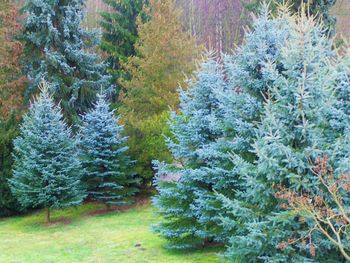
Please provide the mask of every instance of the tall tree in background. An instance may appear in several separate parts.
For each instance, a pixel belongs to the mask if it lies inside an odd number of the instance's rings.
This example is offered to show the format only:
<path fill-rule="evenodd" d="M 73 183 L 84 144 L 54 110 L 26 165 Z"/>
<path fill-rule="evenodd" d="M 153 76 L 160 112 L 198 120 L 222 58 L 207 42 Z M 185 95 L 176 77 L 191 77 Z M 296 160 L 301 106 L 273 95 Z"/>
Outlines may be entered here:
<path fill-rule="evenodd" d="M 152 159 L 165 160 L 170 157 L 163 138 L 163 134 L 169 108 L 177 109 L 179 101 L 177 91 L 178 86 L 184 84 L 185 75 L 190 75 L 195 68 L 195 62 L 201 55 L 202 48 L 196 45 L 196 41 L 189 32 L 184 32 L 180 21 L 181 13 L 172 0 L 151 0 L 149 7 L 145 7 L 144 12 L 151 19 L 143 24 L 139 16 L 138 21 L 138 27 L 139 41 L 135 44 L 136 56 L 130 58 L 124 66 L 132 79 L 122 82 L 125 90 L 122 94 L 122 110 L 126 133 L 129 137 L 130 152 L 133 159 L 137 160 L 136 172 L 149 181 L 153 175 L 152 166 Z"/>
<path fill-rule="evenodd" d="M 135 50 L 134 46 L 138 39 L 137 26 L 137 18 L 141 12 L 144 5 L 149 1 L 145 0 L 104 0 L 104 4 L 108 5 L 108 9 L 113 11 L 106 11 L 101 13 L 102 19 L 100 23 L 103 30 L 103 36 L 101 44 L 101 49 L 107 53 L 108 57 L 107 61 L 108 65 L 108 73 L 112 75 L 112 82 L 116 85 L 117 91 L 116 97 L 118 97 L 120 89 L 120 85 L 118 82 L 126 77 L 126 73 L 121 64 L 127 62 L 128 58 L 135 55 Z"/>
<path fill-rule="evenodd" d="M 133 195 L 136 191 L 135 187 L 138 180 L 135 177 L 130 171 L 130 166 L 132 163 L 127 153 L 128 147 L 125 146 L 127 139 L 121 135 L 123 128 L 119 123 L 119 118 L 114 117 L 114 111 L 110 110 L 110 105 L 106 100 L 105 95 L 99 93 L 97 102 L 94 106 L 93 110 L 89 112 L 83 117 L 83 121 L 81 131 L 82 164 L 84 169 L 83 181 L 87 183 L 88 198 L 92 200 L 106 204 L 108 210 L 111 205 L 128 203 Z"/>
<path fill-rule="evenodd" d="M 23 207 L 44 207 L 46 210 L 46 222 L 50 222 L 50 209 L 55 208 L 63 208 L 69 206 L 79 205 L 85 196 L 80 180 L 81 176 L 81 163 L 79 159 L 78 142 L 72 135 L 71 129 L 67 125 L 63 119 L 61 108 L 55 105 L 53 100 L 49 93 L 47 85 L 43 84 L 40 95 L 36 99 L 31 105 L 28 113 L 24 117 L 23 123 L 20 128 L 20 135 L 14 140 L 14 152 L 15 162 L 14 175 L 10 182 L 11 186 L 11 190 Z"/>
<path fill-rule="evenodd" d="M 326 30 L 329 34 L 334 35 L 335 31 L 336 18 L 330 14 L 331 9 L 335 4 L 337 0 L 286 0 L 276 0 L 271 2 L 271 8 L 276 10 L 276 5 L 281 4 L 289 4 L 291 8 L 291 12 L 298 13 L 304 4 L 306 9 L 310 15 L 319 16 L 323 21 Z M 255 1 L 248 0 L 244 0 L 245 5 L 248 10 L 255 12 L 258 10 L 262 2 L 266 2 L 266 0 L 253 0 Z"/>
<path fill-rule="evenodd" d="M 13 146 L 13 140 L 18 134 L 19 119 L 23 110 L 23 92 L 25 85 L 25 79 L 22 75 L 20 69 L 19 60 L 22 50 L 22 46 L 20 42 L 15 39 L 15 35 L 22 29 L 17 20 L 18 14 L 16 7 L 7 0 L 0 0 L 0 216 L 10 215 L 21 210 L 19 204 L 11 193 L 8 181 L 12 176 L 12 172 L 13 160 L 12 156 Z"/>
<path fill-rule="evenodd" d="M 24 26 L 24 32 L 22 37 L 25 44 L 23 63 L 25 72 L 29 79 L 30 83 L 26 90 L 26 98 L 29 99 L 31 95 L 37 93 L 37 86 L 43 78 L 50 83 L 50 87 L 56 101 L 60 101 L 64 112 L 66 116 L 71 123 L 77 120 L 77 115 L 86 111 L 95 98 L 96 93 L 101 87 L 107 87 L 110 83 L 110 77 L 104 74 L 105 65 L 99 62 L 99 58 L 92 50 L 99 42 L 99 35 L 95 32 L 85 30 L 82 25 L 83 16 L 84 0 L 62 1 L 51 1 L 45 0 L 41 1 L 33 0 L 28 0 L 23 8 L 26 18 Z"/>
<path fill-rule="evenodd" d="M 176 0 L 177 5 L 185 10 L 183 14 L 184 18 L 183 23 L 186 28 L 198 39 L 199 43 L 205 44 L 208 49 L 213 49 L 219 52 L 230 52 L 236 44 L 240 43 L 243 35 L 243 27 L 247 22 L 247 15 L 240 0 Z"/>

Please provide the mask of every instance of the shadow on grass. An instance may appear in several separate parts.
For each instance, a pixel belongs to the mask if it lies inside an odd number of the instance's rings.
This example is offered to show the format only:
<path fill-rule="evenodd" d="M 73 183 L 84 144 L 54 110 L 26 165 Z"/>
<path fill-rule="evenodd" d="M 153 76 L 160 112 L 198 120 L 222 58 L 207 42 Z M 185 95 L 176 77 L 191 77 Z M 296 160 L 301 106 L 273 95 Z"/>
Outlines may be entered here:
<path fill-rule="evenodd" d="M 112 206 L 107 210 L 105 205 L 94 202 L 88 202 L 80 206 L 51 211 L 51 223 L 45 223 L 45 217 L 44 210 L 34 210 L 27 214 L 4 219 L 0 221 L 0 223 L 11 221 L 11 225 L 15 228 L 31 232 L 53 230 L 60 230 L 65 227 L 69 227 L 70 225 L 75 226 L 88 217 L 113 216 L 118 213 L 122 214 L 134 209 L 146 207 L 146 206 L 150 205 L 150 198 L 147 196 L 141 195 L 135 197 L 134 203 L 127 205 Z"/>

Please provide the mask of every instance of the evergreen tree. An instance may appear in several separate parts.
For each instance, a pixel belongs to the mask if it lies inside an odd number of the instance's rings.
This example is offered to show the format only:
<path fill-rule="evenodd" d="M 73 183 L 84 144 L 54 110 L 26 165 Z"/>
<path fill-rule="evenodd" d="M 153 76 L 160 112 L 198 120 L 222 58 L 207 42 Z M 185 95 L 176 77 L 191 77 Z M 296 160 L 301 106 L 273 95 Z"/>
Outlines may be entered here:
<path fill-rule="evenodd" d="M 17 136 L 19 132 L 18 123 L 14 112 L 10 117 L 4 120 L 0 119 L 0 216 L 7 216 L 18 212 L 22 210 L 19 204 L 16 199 L 12 194 L 9 186 L 8 181 L 12 176 L 13 160 L 12 156 L 13 148 L 13 139 Z"/>
<path fill-rule="evenodd" d="M 118 124 L 119 118 L 114 117 L 114 111 L 109 110 L 110 106 L 106 101 L 105 95 L 100 94 L 94 109 L 86 114 L 83 118 L 83 123 L 81 129 L 82 141 L 81 139 L 82 153 L 82 163 L 85 170 L 84 180 L 87 184 L 88 198 L 107 204 L 107 208 L 115 204 L 126 204 L 136 191 L 135 185 L 137 181 L 133 174 L 130 173 L 129 168 L 130 164 L 132 163 L 126 153 L 128 149 L 125 145 L 127 138 L 121 136 L 123 127 Z"/>
<path fill-rule="evenodd" d="M 254 262 L 310 262 L 325 258 L 334 260 L 330 243 L 322 238 L 318 232 L 308 232 L 312 228 L 310 222 L 298 217 L 295 212 L 286 209 L 284 201 L 279 199 L 277 194 L 280 189 L 288 189 L 299 194 L 316 192 L 320 183 L 313 170 L 313 163 L 322 156 L 327 156 L 331 159 L 332 165 L 335 169 L 340 168 L 341 160 L 348 151 L 341 146 L 348 143 L 342 135 L 349 125 L 348 118 L 341 120 L 336 116 L 344 114 L 337 107 L 337 100 L 334 88 L 337 74 L 329 61 L 332 57 L 331 43 L 324 35 L 324 29 L 312 18 L 308 18 L 303 14 L 297 19 L 289 19 L 291 31 L 287 40 L 281 49 L 279 61 L 267 62 L 263 74 L 271 79 L 263 113 L 256 132 L 256 137 L 253 145 L 253 153 L 256 157 L 256 162 L 252 163 L 244 162 L 241 169 L 242 190 L 237 199 L 226 203 L 234 210 L 233 214 L 239 218 L 231 223 L 239 229 L 230 239 L 231 244 L 228 253 L 233 260 L 244 259 Z M 307 242 L 299 243 L 294 240 L 307 235 Z M 313 250 L 317 247 L 317 253 Z"/>
<path fill-rule="evenodd" d="M 110 82 L 110 77 L 104 74 L 105 65 L 99 62 L 98 56 L 91 51 L 99 42 L 99 35 L 95 32 L 84 29 L 82 25 L 83 16 L 84 0 L 41 1 L 37 0 L 28 0 L 23 8 L 26 18 L 22 38 L 25 43 L 23 60 L 24 70 L 29 79 L 30 83 L 26 90 L 26 96 L 28 100 L 31 95 L 36 93 L 38 85 L 43 78 L 50 83 L 50 88 L 54 95 L 55 100 L 61 103 L 65 116 L 72 122 L 77 121 L 77 114 L 85 112 L 95 99 L 95 95 L 101 86 L 107 88 Z"/>
<path fill-rule="evenodd" d="M 153 175 L 152 166 L 152 159 L 166 160 L 170 157 L 163 139 L 162 129 L 166 124 L 166 113 L 169 108 L 176 109 L 178 105 L 177 86 L 183 84 L 184 75 L 190 75 L 195 68 L 195 62 L 200 56 L 201 48 L 197 47 L 194 39 L 189 32 L 183 31 L 180 19 L 180 10 L 176 8 L 173 0 L 151 0 L 149 6 L 144 8 L 144 13 L 150 20 L 143 24 L 140 17 L 138 21 L 138 28 L 139 40 L 135 46 L 136 56 L 130 57 L 125 67 L 131 77 L 130 81 L 124 81 L 122 86 L 125 90 L 122 95 L 122 105 L 121 110 L 125 124 L 125 130 L 129 137 L 130 152 L 133 159 L 137 160 L 136 172 L 144 178 L 146 184 Z"/>
<path fill-rule="evenodd" d="M 24 116 L 23 123 L 20 128 L 20 135 L 14 140 L 14 156 L 15 160 L 14 175 L 10 182 L 11 186 L 11 190 L 23 207 L 44 207 L 46 210 L 46 221 L 50 222 L 50 209 L 63 208 L 63 207 L 79 205 L 85 196 L 80 180 L 81 174 L 81 164 L 79 158 L 79 153 L 77 146 L 77 141 L 72 137 L 72 133 L 69 127 L 64 122 L 60 107 L 55 105 L 52 98 L 49 94 L 47 84 L 42 84 L 41 93 L 31 105 L 29 113 Z"/>
<path fill-rule="evenodd" d="M 261 7 L 259 15 L 252 26 L 252 30 L 247 32 L 242 46 L 238 47 L 234 54 L 225 56 L 224 59 L 225 73 L 230 91 L 218 96 L 223 110 L 223 126 L 225 137 L 220 139 L 232 144 L 231 157 L 233 166 L 229 173 L 228 177 L 234 182 L 231 193 L 223 195 L 219 192 L 218 198 L 223 202 L 219 209 L 222 219 L 222 227 L 226 232 L 225 243 L 231 243 L 235 241 L 235 238 L 245 234 L 244 222 L 249 220 L 250 214 L 245 206 L 246 202 L 246 179 L 244 175 L 252 172 L 257 157 L 253 152 L 252 144 L 256 137 L 257 124 L 259 123 L 263 109 L 262 105 L 265 97 L 269 94 L 269 87 L 273 84 L 273 79 L 268 72 L 269 63 L 275 63 L 277 65 L 277 72 L 282 73 L 284 69 L 281 60 L 281 50 L 289 36 L 290 32 L 289 19 L 285 9 L 279 10 L 275 18 L 272 19 L 267 4 Z M 227 253 L 231 258 L 235 259 L 244 254 L 246 250 L 253 250 L 253 243 L 239 249 L 238 251 L 234 246 L 229 246 Z"/>
<path fill-rule="evenodd" d="M 234 186 L 235 181 L 230 178 L 228 171 L 233 167 L 228 154 L 232 149 L 232 145 L 227 141 L 219 139 L 224 136 L 222 126 L 223 112 L 216 94 L 220 92 L 227 92 L 222 69 L 218 62 L 211 58 L 202 64 L 196 75 L 196 80 L 189 83 L 189 90 L 181 90 L 180 97 L 180 113 L 173 113 L 170 123 L 172 138 L 168 138 L 168 146 L 172 153 L 174 161 L 170 164 L 155 162 L 158 171 L 157 186 L 159 193 L 154 199 L 154 203 L 158 208 L 165 221 L 155 227 L 155 231 L 159 233 L 170 241 L 169 247 L 178 248 L 190 248 L 213 241 L 222 241 L 223 231 L 219 224 L 220 203 L 214 192 L 229 194 Z"/>
<path fill-rule="evenodd" d="M 196 127 L 200 127 L 198 123 L 193 125 L 191 117 L 185 116 L 181 127 L 174 132 L 177 143 L 187 145 L 186 151 L 179 147 L 175 149 L 181 152 L 180 156 L 193 150 L 196 154 L 189 160 L 196 164 L 195 160 L 202 164 L 195 170 L 198 174 L 188 172 L 189 164 L 183 168 L 186 172 L 186 176 L 181 177 L 186 183 L 163 182 L 160 180 L 164 174 L 173 174 L 172 169 L 178 174 L 176 166 L 159 165 L 158 188 L 160 195 L 155 199 L 155 203 L 167 220 L 155 229 L 172 241 L 172 246 L 180 248 L 202 244 L 209 240 L 222 241 L 226 242 L 232 232 L 238 232 L 240 216 L 245 216 L 244 209 L 234 208 L 232 202 L 226 200 L 235 200 L 236 194 L 244 191 L 244 180 L 241 175 L 249 166 L 244 163 L 253 163 L 256 158 L 252 151 L 251 144 L 255 137 L 256 124 L 262 111 L 262 101 L 272 81 L 266 73 L 265 68 L 269 61 L 279 61 L 281 48 L 289 34 L 288 19 L 282 11 L 275 20 L 271 20 L 267 5 L 262 10 L 259 19 L 255 22 L 253 31 L 247 33 L 246 42 L 234 55 L 225 57 L 225 77 L 229 83 L 223 82 L 223 75 L 220 81 L 215 80 L 215 72 L 204 69 L 201 75 L 207 77 L 195 88 L 206 91 L 210 87 L 210 83 L 218 86 L 213 93 L 217 101 L 215 107 L 221 114 L 212 119 L 216 124 L 216 135 L 197 149 L 192 143 L 194 136 L 192 132 L 196 133 Z M 195 239 L 188 237 L 182 233 L 193 234 L 191 232 L 202 234 Z M 204 108 L 205 103 L 195 101 Z M 191 108 L 185 111 L 197 113 Z M 183 226 L 192 227 L 192 232 Z M 198 122 L 204 117 L 199 114 Z M 180 204 L 178 200 L 187 200 Z M 186 130 L 184 137 L 181 130 Z M 186 211 L 187 220 L 183 219 Z M 284 68 L 279 64 L 280 71 Z M 174 154 L 176 160 L 180 159 Z M 231 162 L 230 157 L 236 161 Z M 182 164 L 184 161 L 176 161 Z M 185 243 L 185 247 L 180 244 Z M 228 84 L 228 88 L 224 88 Z"/>
<path fill-rule="evenodd" d="M 307 11 L 310 15 L 317 16 L 322 19 L 327 32 L 334 36 L 335 31 L 336 19 L 331 13 L 331 9 L 335 4 L 337 0 L 300 0 L 302 1 L 296 0 L 276 0 L 271 2 L 271 9 L 278 9 L 278 5 L 285 4 L 290 5 L 292 13 L 298 13 L 302 9 L 304 4 Z M 259 6 L 266 1 L 264 0 L 256 0 L 254 1 L 245 1 L 245 5 L 247 9 L 253 12 L 259 10 Z"/>
<path fill-rule="evenodd" d="M 103 29 L 103 36 L 101 44 L 101 49 L 107 53 L 108 57 L 107 61 L 108 65 L 108 71 L 112 76 L 112 82 L 117 85 L 117 95 L 118 97 L 120 85 L 119 80 L 127 78 L 125 70 L 122 66 L 123 63 L 126 63 L 129 57 L 136 55 L 134 46 L 138 40 L 137 25 L 137 18 L 140 14 L 144 6 L 149 1 L 145 0 L 104 0 L 104 3 L 107 4 L 112 11 L 106 11 L 101 13 L 102 19 L 100 23 Z"/>

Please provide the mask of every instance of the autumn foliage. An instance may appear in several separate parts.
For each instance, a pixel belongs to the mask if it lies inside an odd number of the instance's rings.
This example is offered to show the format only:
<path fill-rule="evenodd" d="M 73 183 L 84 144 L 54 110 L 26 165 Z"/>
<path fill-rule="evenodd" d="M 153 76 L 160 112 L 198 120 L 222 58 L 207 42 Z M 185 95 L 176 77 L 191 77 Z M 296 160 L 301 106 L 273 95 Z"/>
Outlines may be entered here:
<path fill-rule="evenodd" d="M 320 190 L 318 193 L 306 192 L 298 192 L 289 190 L 281 187 L 275 197 L 285 201 L 282 205 L 284 209 L 290 209 L 298 213 L 303 221 L 309 220 L 313 222 L 313 226 L 301 237 L 287 240 L 279 245 L 279 249 L 285 249 L 290 245 L 299 242 L 303 244 L 309 242 L 310 252 L 312 256 L 316 256 L 316 247 L 312 242 L 311 236 L 312 232 L 318 231 L 334 245 L 338 248 L 343 257 L 350 262 L 350 248 L 347 241 L 350 237 L 349 235 L 350 219 L 350 211 L 347 204 L 347 196 L 350 191 L 350 174 L 346 173 L 341 175 L 336 178 L 334 172 L 327 156 L 319 156 L 312 164 L 312 171 L 319 180 L 320 184 Z"/>
<path fill-rule="evenodd" d="M 9 0 L 0 0 L 0 74 L 0 116 L 4 118 L 8 117 L 9 113 L 14 110 L 18 110 L 22 108 L 22 95 L 25 82 L 25 78 L 21 74 L 19 61 L 22 51 L 22 44 L 15 39 L 16 34 L 21 31 L 21 26 L 18 21 L 18 11 L 15 6 L 11 4 Z"/>

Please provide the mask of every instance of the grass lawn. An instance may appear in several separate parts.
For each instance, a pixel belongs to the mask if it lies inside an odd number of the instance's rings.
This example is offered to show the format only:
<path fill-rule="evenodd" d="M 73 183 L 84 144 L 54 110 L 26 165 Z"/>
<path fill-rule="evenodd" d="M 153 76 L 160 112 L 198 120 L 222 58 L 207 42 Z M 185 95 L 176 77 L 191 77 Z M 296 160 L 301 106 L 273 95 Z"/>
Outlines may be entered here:
<path fill-rule="evenodd" d="M 203 262 L 208 263 L 221 261 L 217 256 L 218 249 L 214 248 L 190 253 L 183 253 L 169 250 L 164 248 L 165 241 L 151 232 L 149 227 L 158 220 L 153 208 L 148 203 L 141 206 L 133 208 L 125 212 L 114 212 L 101 214 L 96 211 L 103 207 L 95 204 L 87 204 L 78 208 L 72 208 L 52 213 L 52 223 L 48 225 L 44 224 L 44 215 L 42 211 L 29 215 L 0 220 L 0 263 L 20 262 L 51 263 L 62 262 L 66 263 L 77 262 L 92 263 L 103 262 L 116 262 L 120 263 L 129 262 L 143 263 L 141 262 L 170 263 L 180 262 L 191 263 Z"/>

